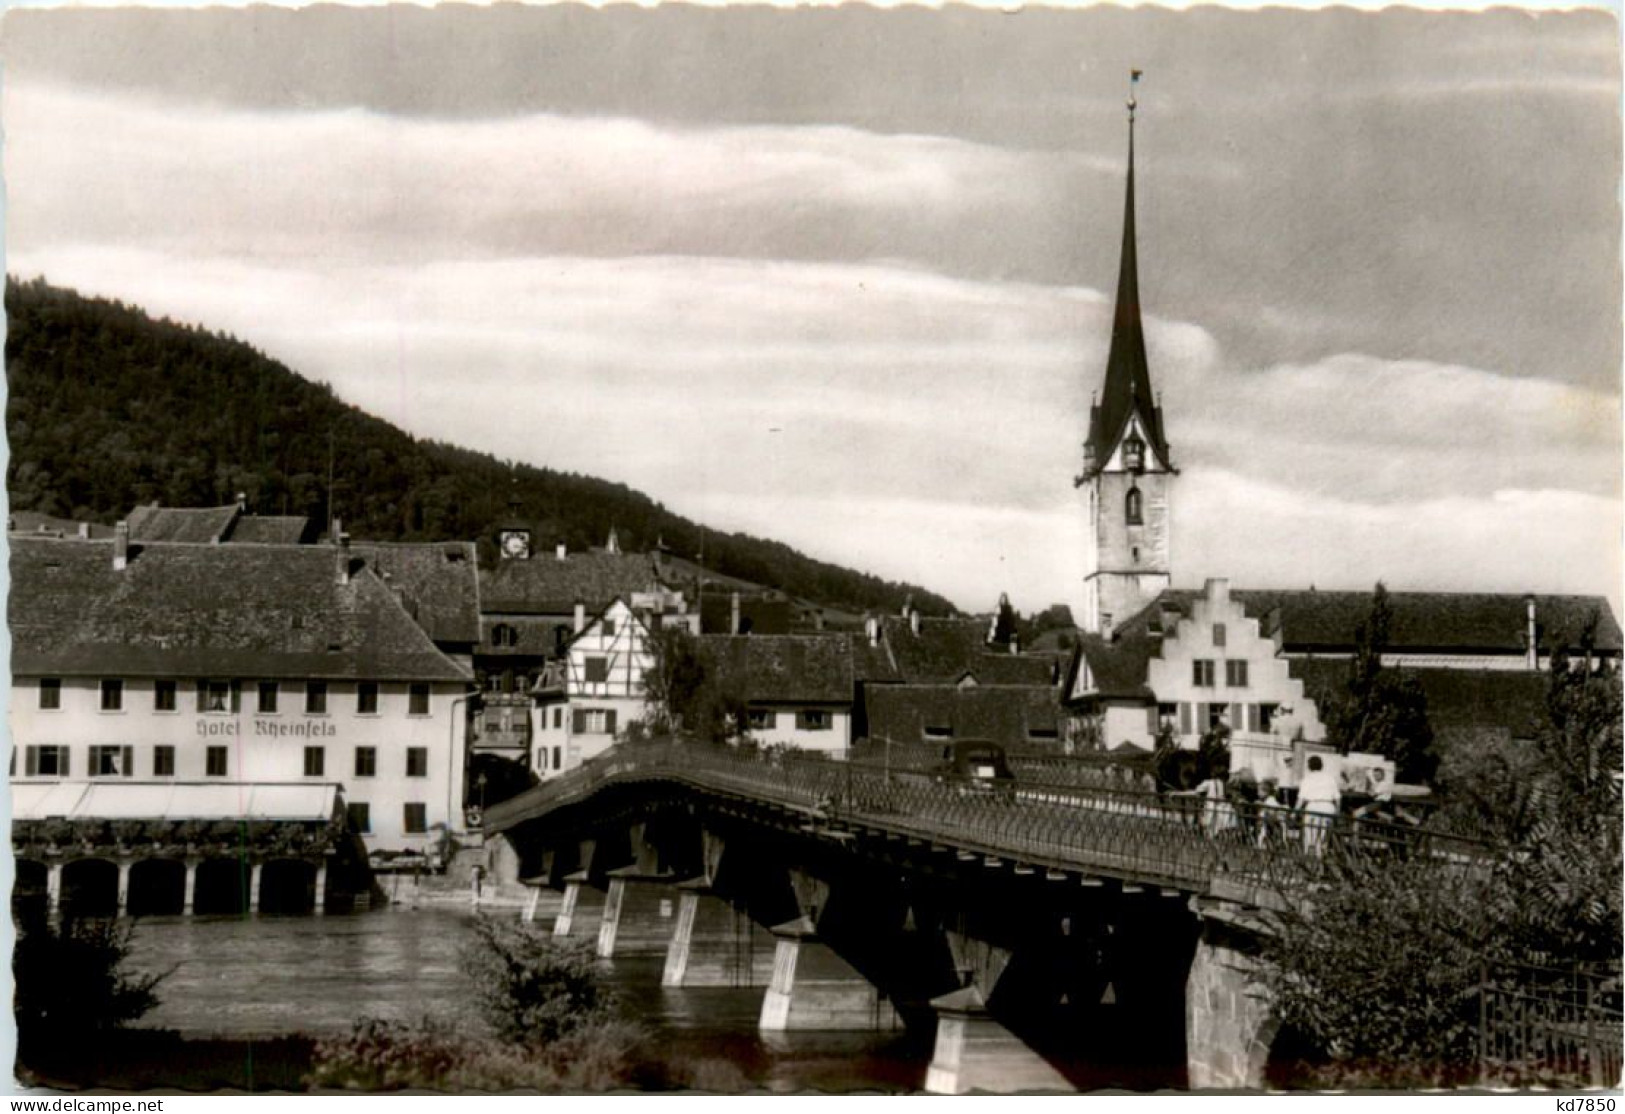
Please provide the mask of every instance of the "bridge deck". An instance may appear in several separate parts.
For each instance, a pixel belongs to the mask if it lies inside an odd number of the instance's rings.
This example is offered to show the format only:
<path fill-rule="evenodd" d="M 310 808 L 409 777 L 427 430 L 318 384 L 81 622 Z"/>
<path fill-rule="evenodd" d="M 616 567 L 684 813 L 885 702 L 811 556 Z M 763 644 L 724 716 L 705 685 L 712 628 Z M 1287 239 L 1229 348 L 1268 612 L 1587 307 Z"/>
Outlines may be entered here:
<path fill-rule="evenodd" d="M 484 828 L 492 835 L 576 809 L 608 786 L 653 783 L 680 786 L 694 795 L 731 798 L 800 814 L 803 828 L 835 839 L 859 832 L 916 840 L 959 853 L 1072 874 L 1107 876 L 1194 893 L 1255 891 L 1311 883 L 1329 861 L 1352 856 L 1375 859 L 1427 857 L 1443 864 L 1466 864 L 1485 859 L 1490 848 L 1474 840 L 1404 824 L 1336 817 L 1321 826 L 1293 810 L 1208 804 L 1188 796 L 1022 780 L 1004 792 L 938 779 L 926 774 L 808 756 L 693 743 L 663 742 L 618 746 L 592 762 L 488 810 Z"/>

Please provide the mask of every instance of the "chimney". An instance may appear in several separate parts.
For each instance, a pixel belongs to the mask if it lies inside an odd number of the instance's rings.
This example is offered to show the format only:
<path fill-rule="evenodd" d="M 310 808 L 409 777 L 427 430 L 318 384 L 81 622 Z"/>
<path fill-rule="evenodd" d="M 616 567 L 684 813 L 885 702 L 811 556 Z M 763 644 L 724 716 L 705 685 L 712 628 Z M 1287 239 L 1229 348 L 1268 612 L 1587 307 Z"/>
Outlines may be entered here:
<path fill-rule="evenodd" d="M 89 540 L 91 533 L 91 528 L 89 522 L 82 522 L 78 524 L 77 536 L 81 540 Z"/>
<path fill-rule="evenodd" d="M 617 554 L 621 553 L 617 531 L 613 525 L 609 532 L 606 544 L 606 552 L 612 554 Z"/>
<path fill-rule="evenodd" d="M 586 609 L 583 601 L 577 600 L 574 605 L 573 620 L 573 633 L 579 633 L 585 628 L 586 622 Z"/>
<path fill-rule="evenodd" d="M 1529 595 L 1525 597 L 1526 613 L 1526 667 L 1531 671 L 1538 671 L 1539 665 L 1538 628 L 1536 602 L 1534 595 Z"/>
<path fill-rule="evenodd" d="M 128 522 L 121 520 L 115 525 L 114 534 L 113 567 L 115 571 L 122 571 L 127 567 L 129 552 L 129 529 Z"/>
<path fill-rule="evenodd" d="M 336 559 L 335 564 L 336 582 L 341 585 L 349 585 L 351 578 L 350 553 L 350 536 L 342 531 L 337 534 L 335 550 Z"/>
<path fill-rule="evenodd" d="M 736 591 L 731 594 L 730 603 L 730 617 L 729 634 L 736 635 L 740 633 L 740 594 Z"/>
<path fill-rule="evenodd" d="M 556 560 L 561 561 L 566 560 L 567 554 L 567 548 L 565 543 L 559 542 L 556 546 Z"/>
<path fill-rule="evenodd" d="M 878 617 L 870 615 L 865 618 L 865 629 L 870 647 L 879 646 L 881 634 L 881 623 Z"/>
<path fill-rule="evenodd" d="M 911 606 L 908 612 L 909 622 L 911 633 L 917 636 L 920 631 L 920 612 Z"/>

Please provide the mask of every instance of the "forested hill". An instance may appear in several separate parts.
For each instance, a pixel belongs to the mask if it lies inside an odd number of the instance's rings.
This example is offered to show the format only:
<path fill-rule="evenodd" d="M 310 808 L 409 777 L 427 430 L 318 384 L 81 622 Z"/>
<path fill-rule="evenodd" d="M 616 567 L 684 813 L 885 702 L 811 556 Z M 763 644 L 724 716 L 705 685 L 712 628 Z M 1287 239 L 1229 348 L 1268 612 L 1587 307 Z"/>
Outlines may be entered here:
<path fill-rule="evenodd" d="M 354 536 L 378 540 L 478 539 L 483 561 L 494 557 L 493 530 L 509 517 L 509 499 L 515 493 L 541 547 L 602 545 L 613 524 L 624 550 L 646 550 L 662 539 L 673 553 L 690 558 L 702 551 L 709 568 L 834 607 L 896 609 L 909 594 L 926 614 L 951 614 L 949 601 L 932 593 L 809 558 L 783 544 L 744 535 L 705 531 L 634 489 L 586 476 L 508 463 L 479 452 L 419 439 L 338 399 L 327 386 L 311 382 L 240 341 L 195 327 L 152 319 L 138 309 L 33 281 L 8 279 L 5 292 L 10 496 L 13 509 L 112 523 L 136 505 L 155 501 L 174 506 L 223 505 L 243 491 L 257 513 L 324 515 L 331 435 L 334 509 Z"/>

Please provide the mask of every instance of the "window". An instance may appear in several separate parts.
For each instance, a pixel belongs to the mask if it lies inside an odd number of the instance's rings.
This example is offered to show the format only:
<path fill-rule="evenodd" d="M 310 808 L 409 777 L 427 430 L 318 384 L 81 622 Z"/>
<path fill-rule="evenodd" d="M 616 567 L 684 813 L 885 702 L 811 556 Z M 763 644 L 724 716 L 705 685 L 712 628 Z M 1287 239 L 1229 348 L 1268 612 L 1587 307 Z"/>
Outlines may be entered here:
<path fill-rule="evenodd" d="M 1222 703 L 1210 703 L 1203 706 L 1204 710 L 1203 719 L 1203 733 L 1215 731 L 1219 726 L 1227 724 L 1228 704 Z"/>
<path fill-rule="evenodd" d="M 376 775 L 376 748 L 369 746 L 355 748 L 354 774 L 358 777 L 371 777 Z"/>
<path fill-rule="evenodd" d="M 518 641 L 518 632 L 516 628 L 507 624 L 497 624 L 492 628 L 491 635 L 492 645 L 500 647 L 509 647 L 516 646 Z"/>
<path fill-rule="evenodd" d="M 403 814 L 404 830 L 406 834 L 421 834 L 427 831 L 426 811 L 426 804 L 418 802 L 409 802 L 404 804 Z"/>
<path fill-rule="evenodd" d="M 65 777 L 69 775 L 69 748 L 64 745 L 27 746 L 25 757 L 25 772 L 27 776 L 56 777 Z"/>
<path fill-rule="evenodd" d="M 772 730 L 776 724 L 776 713 L 770 709 L 748 709 L 748 727 L 752 730 Z"/>
<path fill-rule="evenodd" d="M 804 709 L 797 712 L 796 725 L 798 729 L 803 730 L 815 731 L 828 730 L 832 728 L 832 717 L 829 711 L 821 709 Z"/>
<path fill-rule="evenodd" d="M 379 689 L 377 682 L 359 682 L 357 688 L 357 714 L 366 715 L 377 714 Z"/>
<path fill-rule="evenodd" d="M 1244 660 L 1226 660 L 1225 665 L 1226 683 L 1227 687 L 1248 687 L 1248 662 Z"/>
<path fill-rule="evenodd" d="M 1125 520 L 1128 525 L 1143 525 L 1143 517 L 1142 495 L 1138 488 L 1130 488 L 1125 499 Z"/>
<path fill-rule="evenodd" d="M 213 777 L 224 777 L 228 775 L 228 748 L 224 746 L 208 746 L 206 754 L 206 776 Z"/>
<path fill-rule="evenodd" d="M 305 699 L 305 713 L 310 714 L 327 714 L 327 684 L 322 681 L 309 681 L 306 686 Z"/>
<path fill-rule="evenodd" d="M 1159 727 L 1163 725 L 1171 725 L 1178 719 L 1179 707 L 1177 703 L 1158 703 L 1157 709 L 1158 723 Z"/>
<path fill-rule="evenodd" d="M 153 706 L 155 711 L 164 712 L 173 712 L 177 710 L 177 683 L 172 680 L 157 680 L 154 684 L 154 699 Z"/>
<path fill-rule="evenodd" d="M 279 684 L 274 681 L 261 681 L 258 686 L 258 711 L 262 714 L 275 714 L 278 710 Z"/>
<path fill-rule="evenodd" d="M 614 734 L 616 727 L 616 714 L 615 710 L 593 709 L 575 709 L 572 716 L 572 729 L 575 734 Z"/>
<path fill-rule="evenodd" d="M 552 769 L 557 770 L 562 769 L 562 748 L 556 744 L 552 749 Z"/>
<path fill-rule="evenodd" d="M 304 777 L 320 777 L 324 775 L 325 767 L 325 748 L 320 746 L 305 746 L 304 751 Z"/>
<path fill-rule="evenodd" d="M 608 671 L 607 659 L 600 657 L 587 657 L 584 662 L 585 678 L 586 683 L 601 683 L 607 681 Z"/>
<path fill-rule="evenodd" d="M 923 728 L 924 737 L 929 740 L 944 740 L 952 738 L 953 732 L 951 726 L 935 725 L 928 725 Z"/>
<path fill-rule="evenodd" d="M 428 772 L 428 749 L 424 747 L 409 747 L 406 752 L 406 776 L 420 778 L 426 777 Z"/>
<path fill-rule="evenodd" d="M 554 707 L 552 715 L 552 728 L 559 729 L 562 725 L 562 707 Z"/>
<path fill-rule="evenodd" d="M 233 687 L 229 681 L 202 681 L 202 710 L 211 713 L 223 713 L 234 710 L 233 701 Z"/>
<path fill-rule="evenodd" d="M 42 678 L 39 682 L 39 692 L 38 707 L 43 710 L 58 710 L 61 705 L 61 678 Z"/>
<path fill-rule="evenodd" d="M 1214 661 L 1205 659 L 1198 659 L 1193 661 L 1193 687 L 1215 687 L 1215 676 Z"/>
<path fill-rule="evenodd" d="M 347 810 L 350 823 L 355 832 L 364 834 L 370 833 L 370 807 L 368 803 L 362 802 L 352 802 L 347 805 Z"/>
<path fill-rule="evenodd" d="M 1272 702 L 1249 706 L 1249 730 L 1258 733 L 1268 733 L 1272 730 L 1273 721 L 1278 711 L 1278 705 Z"/>
<path fill-rule="evenodd" d="M 615 620 L 608 618 L 601 619 L 601 626 L 602 636 L 608 638 L 613 638 L 616 632 Z"/>
<path fill-rule="evenodd" d="M 90 772 L 93 777 L 104 777 L 133 776 L 133 748 L 119 745 L 90 746 Z"/>
<path fill-rule="evenodd" d="M 100 683 L 100 707 L 102 711 L 121 711 L 123 700 L 123 679 L 103 679 Z"/>
<path fill-rule="evenodd" d="M 175 748 L 170 745 L 159 745 L 154 747 L 153 758 L 153 777 L 171 777 L 175 775 Z"/>
<path fill-rule="evenodd" d="M 1221 623 L 1216 623 L 1212 625 L 1212 646 L 1221 648 L 1226 646 L 1227 631 L 1225 625 Z"/>
<path fill-rule="evenodd" d="M 423 716 L 430 714 L 430 686 L 426 683 L 412 683 L 409 690 L 409 700 L 408 715 Z"/>

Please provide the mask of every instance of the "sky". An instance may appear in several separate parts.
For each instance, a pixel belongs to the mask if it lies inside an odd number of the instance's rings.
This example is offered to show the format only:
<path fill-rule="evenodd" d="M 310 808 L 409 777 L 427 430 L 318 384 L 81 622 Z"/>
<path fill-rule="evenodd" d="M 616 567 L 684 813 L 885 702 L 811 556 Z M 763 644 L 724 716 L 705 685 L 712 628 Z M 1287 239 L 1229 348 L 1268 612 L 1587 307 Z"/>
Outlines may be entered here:
<path fill-rule="evenodd" d="M 1620 67 L 1618 29 L 1610 13 L 1077 10 L 508 7 L 11 11 L 0 29 L 7 269 L 232 333 L 402 428 L 524 462 L 621 481 L 708 525 L 780 539 L 819 557 L 940 590 L 966 610 L 988 610 L 1004 591 L 1023 612 L 1081 599 L 1083 503 L 1075 487 L 1090 398 L 1103 376 L 1122 217 L 1127 71 L 1142 69 L 1136 142 L 1141 301 L 1175 464 L 1172 561 L 1176 586 L 1222 575 L 1242 586 L 1580 592 L 1621 597 Z"/>

